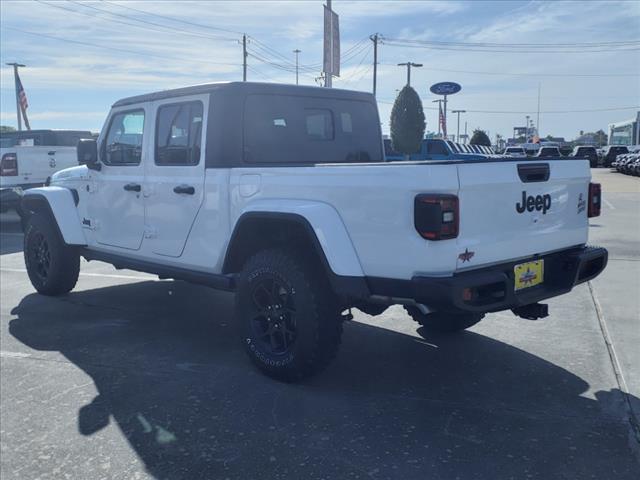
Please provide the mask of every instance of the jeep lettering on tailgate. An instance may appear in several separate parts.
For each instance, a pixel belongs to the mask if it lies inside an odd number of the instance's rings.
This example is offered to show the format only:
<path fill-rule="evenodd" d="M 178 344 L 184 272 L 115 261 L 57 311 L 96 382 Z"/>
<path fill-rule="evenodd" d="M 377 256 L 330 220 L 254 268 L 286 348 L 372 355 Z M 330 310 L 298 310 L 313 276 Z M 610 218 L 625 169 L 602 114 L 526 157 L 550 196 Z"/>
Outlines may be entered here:
<path fill-rule="evenodd" d="M 519 213 L 524 213 L 525 210 L 531 212 L 535 210 L 540 211 L 541 209 L 544 215 L 550 209 L 551 205 L 551 196 L 548 194 L 534 196 L 530 195 L 528 197 L 526 191 L 522 191 L 522 199 L 521 203 L 516 203 L 516 211 Z"/>

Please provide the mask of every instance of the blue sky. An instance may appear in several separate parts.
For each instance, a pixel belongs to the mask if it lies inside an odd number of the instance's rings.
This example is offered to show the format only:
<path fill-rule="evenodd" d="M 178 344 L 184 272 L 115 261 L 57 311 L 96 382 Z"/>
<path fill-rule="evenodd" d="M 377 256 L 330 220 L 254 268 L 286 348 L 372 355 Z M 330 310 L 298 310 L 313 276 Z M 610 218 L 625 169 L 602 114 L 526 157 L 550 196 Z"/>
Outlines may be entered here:
<path fill-rule="evenodd" d="M 111 104 L 117 99 L 134 94 L 212 81 L 241 80 L 241 31 L 250 35 L 249 80 L 294 83 L 295 76 L 286 62 L 294 62 L 292 50 L 298 48 L 303 69 L 299 82 L 313 85 L 322 59 L 322 0 L 273 2 L 109 1 L 4 1 L 0 2 L 0 95 L 0 122 L 16 126 L 12 71 L 3 64 L 16 61 L 29 65 L 20 72 L 30 103 L 28 112 L 33 128 L 73 128 L 99 130 Z M 541 133 L 572 138 L 581 130 L 606 129 L 609 123 L 634 117 L 640 103 L 640 51 L 603 48 L 585 53 L 583 49 L 554 53 L 479 52 L 467 47 L 455 50 L 393 46 L 388 41 L 380 46 L 378 96 L 383 129 L 387 131 L 390 108 L 397 90 L 405 84 L 406 71 L 395 63 L 409 61 L 424 63 L 424 67 L 412 70 L 412 86 L 419 92 L 426 110 L 428 130 L 437 130 L 437 115 L 428 86 L 439 81 L 457 81 L 464 89 L 449 100 L 450 109 L 466 109 L 461 122 L 509 137 L 513 126 L 522 125 L 527 111 L 535 118 L 538 84 L 541 88 Z M 372 80 L 372 43 L 365 39 L 374 32 L 387 37 L 427 41 L 558 44 L 640 40 L 640 1 L 583 2 L 348 1 L 334 0 L 333 9 L 339 14 L 343 57 L 341 77 L 334 80 L 334 87 L 371 91 Z M 455 116 L 449 115 L 449 133 L 455 133 Z M 563 113 L 550 112 L 615 109 L 610 111 Z"/>

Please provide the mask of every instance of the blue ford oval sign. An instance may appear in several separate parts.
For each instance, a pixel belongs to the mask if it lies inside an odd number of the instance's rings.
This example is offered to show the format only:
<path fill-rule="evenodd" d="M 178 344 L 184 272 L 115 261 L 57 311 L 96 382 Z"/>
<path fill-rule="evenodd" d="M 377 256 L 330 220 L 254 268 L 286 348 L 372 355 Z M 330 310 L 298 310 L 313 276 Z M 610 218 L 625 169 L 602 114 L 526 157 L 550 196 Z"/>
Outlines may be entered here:
<path fill-rule="evenodd" d="M 441 82 L 435 84 L 430 87 L 431 92 L 437 95 L 451 95 L 457 93 L 461 90 L 461 85 L 454 82 Z"/>

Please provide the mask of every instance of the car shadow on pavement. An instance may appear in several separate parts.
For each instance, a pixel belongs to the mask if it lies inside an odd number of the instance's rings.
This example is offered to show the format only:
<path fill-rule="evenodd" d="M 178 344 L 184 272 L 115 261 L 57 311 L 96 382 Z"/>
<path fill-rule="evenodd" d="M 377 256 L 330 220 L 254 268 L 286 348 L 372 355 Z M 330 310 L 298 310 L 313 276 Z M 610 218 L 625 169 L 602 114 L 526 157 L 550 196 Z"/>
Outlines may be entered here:
<path fill-rule="evenodd" d="M 114 421 L 146 468 L 157 479 L 228 478 L 510 478 L 636 478 L 638 464 L 632 453 L 628 427 L 624 419 L 624 398 L 618 390 L 589 392 L 589 384 L 572 373 L 530 353 L 471 331 L 452 337 L 413 336 L 354 321 L 346 324 L 342 348 L 335 362 L 322 374 L 299 385 L 277 383 L 256 372 L 242 351 L 232 325 L 232 296 L 177 281 L 138 283 L 74 292 L 64 297 L 48 298 L 31 293 L 14 310 L 9 333 L 34 350 L 59 352 L 91 377 L 99 394 L 89 403 L 78 402 L 78 431 L 90 437 Z"/>
<path fill-rule="evenodd" d="M 2 219 L 0 222 L 0 255 L 10 254 L 24 251 L 23 250 L 23 243 L 22 226 L 19 220 L 15 221 Z"/>

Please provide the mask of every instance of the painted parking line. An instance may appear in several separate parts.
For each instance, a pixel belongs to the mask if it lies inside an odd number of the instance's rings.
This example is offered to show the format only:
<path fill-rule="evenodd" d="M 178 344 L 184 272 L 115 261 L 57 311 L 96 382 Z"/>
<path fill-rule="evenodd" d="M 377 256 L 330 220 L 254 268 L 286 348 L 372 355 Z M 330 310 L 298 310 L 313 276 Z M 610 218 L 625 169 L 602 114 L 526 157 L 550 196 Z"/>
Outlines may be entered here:
<path fill-rule="evenodd" d="M 79 276 L 95 277 L 99 277 L 119 279 L 147 280 L 154 280 L 158 278 L 151 275 L 147 276 L 131 275 L 105 274 L 99 273 L 79 272 Z M 10 268 L 0 268 L 0 272 L 23 273 L 27 273 L 26 269 Z"/>
<path fill-rule="evenodd" d="M 610 209 L 615 210 L 615 208 L 607 199 L 603 197 L 602 199 L 604 202 Z"/>
<path fill-rule="evenodd" d="M 18 352 L 4 351 L 0 351 L 0 357 L 7 358 L 26 358 L 31 356 L 31 354 Z"/>

